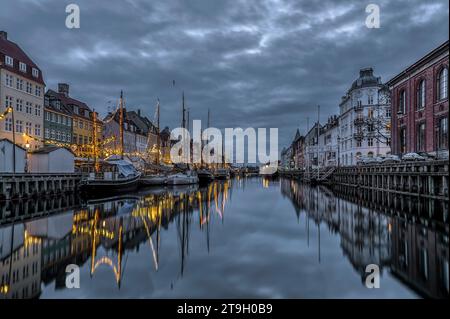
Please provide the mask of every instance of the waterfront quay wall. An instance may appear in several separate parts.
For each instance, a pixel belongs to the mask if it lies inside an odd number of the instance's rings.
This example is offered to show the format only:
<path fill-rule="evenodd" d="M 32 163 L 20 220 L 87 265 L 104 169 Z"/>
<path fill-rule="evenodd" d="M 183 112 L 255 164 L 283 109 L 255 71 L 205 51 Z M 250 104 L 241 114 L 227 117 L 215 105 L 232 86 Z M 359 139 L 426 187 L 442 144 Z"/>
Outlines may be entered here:
<path fill-rule="evenodd" d="M 37 174 L 29 173 L 21 173 L 17 174 L 9 173 L 0 173 L 0 201 L 19 199 L 30 198 L 44 196 L 49 196 L 68 193 L 72 193 L 77 190 L 79 182 L 81 181 L 82 175 L 77 173 L 41 173 Z"/>
<path fill-rule="evenodd" d="M 448 200 L 449 196 L 449 160 L 435 160 L 433 161 L 416 161 L 396 163 L 382 164 L 378 163 L 365 165 L 347 166 L 336 167 L 323 183 L 331 185 L 340 185 L 365 189 L 387 191 L 405 195 L 413 195 L 442 200 Z M 304 173 L 299 170 L 292 171 L 284 170 L 279 174 L 282 176 L 302 180 Z"/>
<path fill-rule="evenodd" d="M 335 185 L 343 185 L 361 188 L 376 190 L 388 191 L 406 195 L 414 195 L 438 199 L 448 200 L 449 170 L 449 161 L 416 161 L 412 162 L 389 164 L 380 164 L 339 167 L 331 174 L 329 182 Z"/>

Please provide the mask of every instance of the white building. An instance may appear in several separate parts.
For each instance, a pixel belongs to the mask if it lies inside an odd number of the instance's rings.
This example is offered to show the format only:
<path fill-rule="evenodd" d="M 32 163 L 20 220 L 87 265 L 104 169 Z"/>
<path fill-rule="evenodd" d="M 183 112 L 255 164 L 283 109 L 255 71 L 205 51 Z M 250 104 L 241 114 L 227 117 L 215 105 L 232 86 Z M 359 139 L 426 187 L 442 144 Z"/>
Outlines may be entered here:
<path fill-rule="evenodd" d="M 390 133 L 388 129 L 390 121 L 390 105 L 386 88 L 382 83 L 380 77 L 374 77 L 372 68 L 360 69 L 360 74 L 359 79 L 355 80 L 345 96 L 343 96 L 340 105 L 339 133 L 340 143 L 340 165 L 355 165 L 358 157 L 365 156 L 372 157 L 385 155 L 390 153 Z"/>
<path fill-rule="evenodd" d="M 319 162 L 321 167 L 337 166 L 339 164 L 338 161 L 339 151 L 338 147 L 339 135 L 339 121 L 337 116 L 330 117 L 325 125 L 323 125 L 320 131 L 319 142 Z"/>
<path fill-rule="evenodd" d="M 308 132 L 305 137 L 304 148 L 304 159 L 305 167 L 308 171 L 308 169 L 316 168 L 318 164 L 318 140 L 320 136 L 320 130 L 321 128 L 320 123 L 316 122 L 312 128 Z"/>
<path fill-rule="evenodd" d="M 14 148 L 13 147 L 13 143 L 7 139 L 0 139 L 0 173 L 13 173 L 14 171 L 13 158 L 15 157 L 15 173 L 24 173 L 26 165 L 26 150 L 20 146 L 16 145 L 15 150 L 15 155 L 13 153 Z"/>
<path fill-rule="evenodd" d="M 74 164 L 75 156 L 69 149 L 52 146 L 46 146 L 38 150 L 32 152 L 28 154 L 28 171 L 31 173 L 74 173 Z"/>
<path fill-rule="evenodd" d="M 0 138 L 7 138 L 12 141 L 13 139 L 13 127 L 15 131 L 15 143 L 22 146 L 28 145 L 31 150 L 39 148 L 43 143 L 43 119 L 44 113 L 43 109 L 45 84 L 43 78 L 41 70 L 16 43 L 9 41 L 6 32 L 0 30 L 0 114 L 3 114 L 7 109 L 12 108 L 15 113 L 9 112 L 4 119 L 0 121 Z"/>

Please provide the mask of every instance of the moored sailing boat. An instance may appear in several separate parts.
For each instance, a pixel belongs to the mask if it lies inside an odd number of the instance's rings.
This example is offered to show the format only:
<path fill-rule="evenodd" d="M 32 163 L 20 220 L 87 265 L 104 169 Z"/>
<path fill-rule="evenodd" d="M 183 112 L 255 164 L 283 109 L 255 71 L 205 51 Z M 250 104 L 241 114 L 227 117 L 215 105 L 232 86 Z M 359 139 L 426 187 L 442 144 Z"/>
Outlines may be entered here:
<path fill-rule="evenodd" d="M 160 125 L 159 121 L 160 117 L 160 102 L 158 98 L 157 109 L 156 108 L 157 127 L 157 145 L 155 162 L 156 166 L 156 173 L 152 174 L 146 174 L 142 176 L 141 177 L 140 181 L 140 185 L 145 186 L 157 186 L 166 185 L 167 183 L 167 176 L 159 173 L 160 157 Z"/>

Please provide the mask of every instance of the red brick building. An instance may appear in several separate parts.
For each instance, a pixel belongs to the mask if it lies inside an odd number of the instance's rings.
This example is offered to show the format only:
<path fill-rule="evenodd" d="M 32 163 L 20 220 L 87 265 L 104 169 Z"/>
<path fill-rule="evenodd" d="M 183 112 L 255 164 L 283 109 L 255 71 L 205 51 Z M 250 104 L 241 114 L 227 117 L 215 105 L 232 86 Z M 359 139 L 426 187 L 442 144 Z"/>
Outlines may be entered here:
<path fill-rule="evenodd" d="M 448 95 L 449 42 L 447 41 L 398 74 L 387 83 L 391 91 L 392 128 L 391 132 L 392 142 L 392 153 L 400 155 L 411 152 L 426 152 L 434 155 L 438 151 L 448 151 L 448 120 L 449 116 Z"/>

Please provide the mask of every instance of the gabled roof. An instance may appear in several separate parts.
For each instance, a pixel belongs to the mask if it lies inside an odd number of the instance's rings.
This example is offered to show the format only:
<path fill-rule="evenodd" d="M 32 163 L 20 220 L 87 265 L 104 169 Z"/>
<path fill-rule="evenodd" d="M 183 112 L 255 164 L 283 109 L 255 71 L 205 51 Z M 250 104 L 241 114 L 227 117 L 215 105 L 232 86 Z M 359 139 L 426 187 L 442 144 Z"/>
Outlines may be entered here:
<path fill-rule="evenodd" d="M 39 68 L 23 50 L 15 43 L 9 40 L 0 37 L 0 67 L 20 75 L 33 81 L 35 81 L 45 86 L 45 83 L 43 79 L 42 72 Z M 5 64 L 5 55 L 6 55 L 14 59 L 12 67 Z M 27 66 L 27 71 L 22 73 L 19 69 L 19 62 L 25 63 Z M 39 70 L 39 76 L 35 78 L 32 74 L 32 68 Z"/>
<path fill-rule="evenodd" d="M 68 107 L 62 102 L 60 96 L 61 94 L 50 89 L 46 92 L 45 96 L 48 97 L 50 97 L 54 99 L 59 100 L 61 101 L 61 109 L 58 109 L 51 104 L 45 106 L 46 109 L 49 109 L 53 111 L 63 113 L 68 115 L 72 115 L 72 110 Z"/>
<path fill-rule="evenodd" d="M 8 142 L 9 144 L 13 144 L 13 142 L 6 138 L 2 138 L 1 137 L 0 142 Z M 21 146 L 16 144 L 16 147 L 21 149 L 25 151 L 27 150 L 25 148 Z"/>
<path fill-rule="evenodd" d="M 57 92 L 53 90 L 49 89 L 46 94 L 48 94 L 60 100 L 61 102 L 70 113 L 70 114 L 90 119 L 89 115 L 92 111 L 86 103 L 85 105 L 85 103 L 65 95 L 62 93 Z M 77 114 L 74 113 L 73 105 L 77 106 L 79 110 L 83 110 L 84 111 L 88 113 L 84 116 Z"/>
<path fill-rule="evenodd" d="M 69 148 L 54 146 L 45 146 L 41 148 L 31 152 L 33 154 L 48 154 L 52 152 L 57 150 L 62 149 L 66 150 L 73 154 L 75 154 Z"/>

